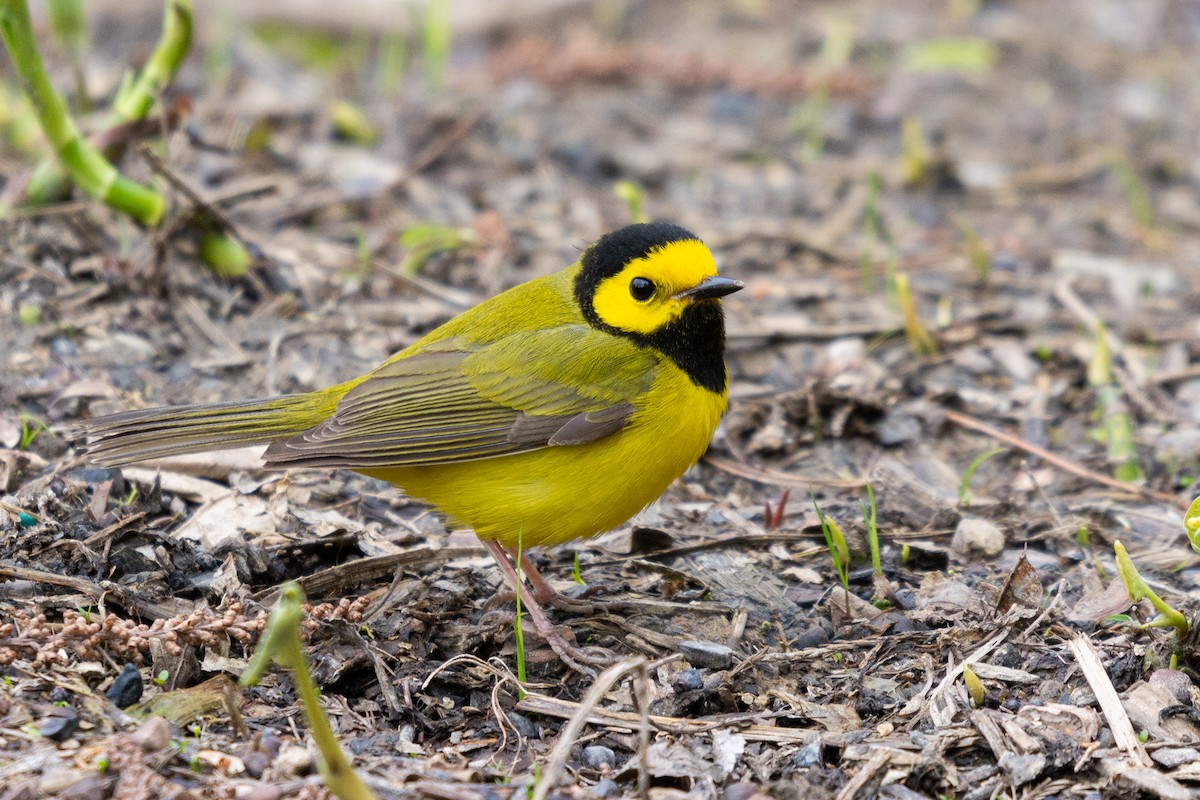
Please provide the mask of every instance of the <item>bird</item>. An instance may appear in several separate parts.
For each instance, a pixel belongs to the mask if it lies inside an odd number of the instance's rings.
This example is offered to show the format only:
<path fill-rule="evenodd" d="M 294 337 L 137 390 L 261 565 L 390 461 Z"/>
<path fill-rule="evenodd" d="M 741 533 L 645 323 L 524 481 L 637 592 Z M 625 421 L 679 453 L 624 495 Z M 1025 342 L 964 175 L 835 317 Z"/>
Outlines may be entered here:
<path fill-rule="evenodd" d="M 168 456 L 265 443 L 264 467 L 346 469 L 388 482 L 443 514 L 450 525 L 471 528 L 496 560 L 508 584 L 528 610 L 535 629 L 567 665 L 585 672 L 590 658 L 556 631 L 540 605 L 563 600 L 524 556 L 530 548 L 555 545 L 613 530 L 650 504 L 703 455 L 728 404 L 723 297 L 744 288 L 743 282 L 719 275 L 713 254 L 693 233 L 671 222 L 630 223 L 598 238 L 567 268 L 519 284 L 458 315 L 363 375 L 320 390 L 265 398 L 132 410 L 86 420 L 76 429 L 90 458 L 109 467 Z"/>

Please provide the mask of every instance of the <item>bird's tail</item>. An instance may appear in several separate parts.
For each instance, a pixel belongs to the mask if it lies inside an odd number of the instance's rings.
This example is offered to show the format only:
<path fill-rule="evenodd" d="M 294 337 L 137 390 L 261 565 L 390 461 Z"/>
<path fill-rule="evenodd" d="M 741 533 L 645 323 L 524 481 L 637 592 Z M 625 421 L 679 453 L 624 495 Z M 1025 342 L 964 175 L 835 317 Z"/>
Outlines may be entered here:
<path fill-rule="evenodd" d="M 333 412 L 337 399 L 336 393 L 321 392 L 279 396 L 254 400 L 155 408 L 123 412 L 82 422 L 67 431 L 69 436 L 88 439 L 83 451 L 98 463 L 113 466 L 155 458 L 265 443 L 299 433 L 319 423 Z"/>

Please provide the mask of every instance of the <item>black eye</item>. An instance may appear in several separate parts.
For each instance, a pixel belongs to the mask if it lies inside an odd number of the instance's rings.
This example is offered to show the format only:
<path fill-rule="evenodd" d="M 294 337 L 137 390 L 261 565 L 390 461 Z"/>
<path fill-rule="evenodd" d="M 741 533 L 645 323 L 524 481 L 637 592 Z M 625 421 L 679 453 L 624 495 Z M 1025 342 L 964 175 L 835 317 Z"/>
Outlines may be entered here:
<path fill-rule="evenodd" d="M 630 287 L 630 292 L 632 297 L 639 302 L 643 302 L 651 298 L 655 292 L 655 285 L 651 280 L 640 277 L 636 277 L 631 280 Z"/>

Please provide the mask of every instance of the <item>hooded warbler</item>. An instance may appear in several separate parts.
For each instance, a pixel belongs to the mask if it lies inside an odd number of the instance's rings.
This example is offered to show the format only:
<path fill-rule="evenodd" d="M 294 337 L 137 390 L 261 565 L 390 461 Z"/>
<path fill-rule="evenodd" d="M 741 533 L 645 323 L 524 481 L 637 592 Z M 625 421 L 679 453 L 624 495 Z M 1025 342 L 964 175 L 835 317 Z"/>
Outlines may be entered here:
<path fill-rule="evenodd" d="M 522 585 L 503 550 L 558 544 L 615 528 L 650 503 L 702 455 L 728 403 L 721 298 L 742 288 L 742 282 L 718 276 L 712 253 L 689 231 L 667 223 L 633 224 L 602 236 L 571 267 L 511 288 L 440 326 L 369 373 L 318 391 L 262 399 L 129 411 L 83 422 L 90 455 L 98 462 L 114 465 L 157 457 L 269 442 L 264 458 L 268 468 L 316 467 L 345 468 L 387 481 L 445 514 L 452 524 L 470 527 L 485 542 L 529 607 L 537 629 L 570 664 L 563 645 Z M 544 603 L 549 586 L 534 571 L 530 578 Z"/>

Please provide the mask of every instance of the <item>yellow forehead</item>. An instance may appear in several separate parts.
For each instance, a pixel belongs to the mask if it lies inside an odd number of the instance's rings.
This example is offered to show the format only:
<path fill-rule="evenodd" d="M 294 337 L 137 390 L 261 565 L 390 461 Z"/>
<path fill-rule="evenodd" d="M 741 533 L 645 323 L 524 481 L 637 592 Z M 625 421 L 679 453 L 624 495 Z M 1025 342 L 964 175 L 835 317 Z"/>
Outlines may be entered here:
<path fill-rule="evenodd" d="M 647 256 L 630 261 L 620 274 L 626 281 L 634 277 L 645 277 L 652 280 L 670 295 L 693 287 L 706 278 L 717 275 L 717 268 L 711 252 L 702 242 L 695 240 L 684 240 L 669 243 L 653 249 Z"/>

